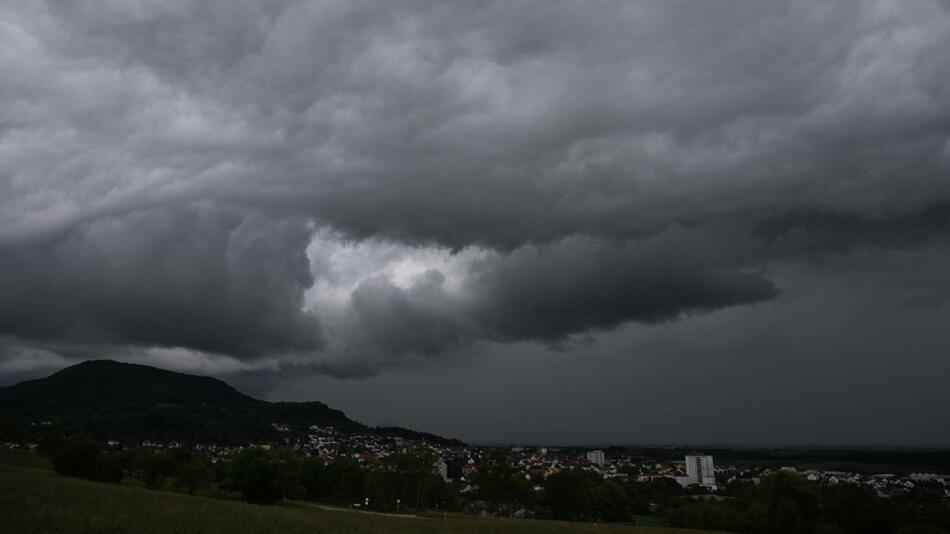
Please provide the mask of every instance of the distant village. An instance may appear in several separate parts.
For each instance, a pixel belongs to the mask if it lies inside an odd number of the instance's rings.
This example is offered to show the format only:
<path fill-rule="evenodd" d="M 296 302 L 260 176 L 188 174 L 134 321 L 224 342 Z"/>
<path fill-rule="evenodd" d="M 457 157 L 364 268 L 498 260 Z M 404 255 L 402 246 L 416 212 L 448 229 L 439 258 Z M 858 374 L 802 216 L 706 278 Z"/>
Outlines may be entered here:
<path fill-rule="evenodd" d="M 880 498 L 904 495 L 922 486 L 928 488 L 931 497 L 950 502 L 950 475 L 935 473 L 896 474 L 892 473 L 860 473 L 837 470 L 799 469 L 789 466 L 776 468 L 744 465 L 717 465 L 712 455 L 686 455 L 682 460 L 660 459 L 608 454 L 601 450 L 564 449 L 544 447 L 508 447 L 511 466 L 520 471 L 526 479 L 536 483 L 533 487 L 536 492 L 543 492 L 543 481 L 553 474 L 566 470 L 579 470 L 593 472 L 605 479 L 632 480 L 643 482 L 669 479 L 690 490 L 697 499 L 726 499 L 721 490 L 736 481 L 757 484 L 764 478 L 778 471 L 790 471 L 822 486 L 845 484 L 865 486 L 872 489 Z M 306 457 L 317 457 L 328 463 L 345 455 L 368 467 L 391 455 L 421 447 L 430 449 L 437 458 L 432 470 L 447 482 L 459 484 L 462 494 L 478 490 L 476 473 L 483 458 L 500 447 L 464 446 L 442 446 L 424 441 L 364 433 L 343 433 L 330 426 L 308 426 L 305 438 L 290 437 L 302 433 L 294 432 L 286 423 L 272 423 L 273 428 L 284 437 L 281 445 L 292 449 Z M 192 446 L 193 451 L 202 454 L 212 463 L 225 462 L 247 447 L 271 448 L 274 444 L 265 443 L 242 446 L 226 446 L 209 443 L 199 443 Z M 168 442 L 145 441 L 133 445 L 155 452 L 182 448 L 189 445 L 175 441 Z M 126 448 L 131 445 L 109 440 L 109 447 Z M 5 443 L 6 448 L 15 448 L 21 445 Z M 36 444 L 25 444 L 31 449 Z"/>

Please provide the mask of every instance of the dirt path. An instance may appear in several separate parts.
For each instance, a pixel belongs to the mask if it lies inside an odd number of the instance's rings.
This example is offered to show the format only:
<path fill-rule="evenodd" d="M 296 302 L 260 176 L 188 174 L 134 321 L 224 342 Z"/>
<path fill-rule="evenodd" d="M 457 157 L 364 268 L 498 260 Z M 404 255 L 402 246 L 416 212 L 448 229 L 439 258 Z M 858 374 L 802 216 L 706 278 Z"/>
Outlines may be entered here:
<path fill-rule="evenodd" d="M 299 502 L 296 503 L 303 505 L 317 508 L 325 511 L 358 513 L 378 516 L 399 518 L 412 519 L 429 519 L 426 518 L 408 514 L 400 514 L 366 511 L 358 509 L 332 506 L 306 502 Z"/>

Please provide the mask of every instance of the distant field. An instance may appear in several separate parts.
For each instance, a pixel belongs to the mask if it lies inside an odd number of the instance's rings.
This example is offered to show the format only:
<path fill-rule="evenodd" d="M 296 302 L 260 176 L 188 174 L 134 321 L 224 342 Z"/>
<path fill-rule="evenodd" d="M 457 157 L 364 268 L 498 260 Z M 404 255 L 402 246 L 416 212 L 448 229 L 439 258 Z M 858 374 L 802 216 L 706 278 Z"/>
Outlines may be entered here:
<path fill-rule="evenodd" d="M 800 459 L 760 459 L 746 459 L 738 461 L 730 459 L 724 460 L 724 464 L 738 464 L 746 466 L 768 467 L 776 469 L 781 467 L 792 466 L 800 470 L 812 469 L 826 471 L 843 471 L 855 473 L 870 474 L 886 473 L 899 474 L 922 473 L 937 473 L 950 474 L 950 465 L 938 464 L 890 463 L 863 462 L 857 461 L 819 461 Z"/>
<path fill-rule="evenodd" d="M 802 470 L 813 469 L 827 471 L 842 471 L 854 473 L 871 474 L 889 473 L 894 474 L 927 473 L 950 473 L 950 467 L 943 465 L 919 465 L 897 464 L 875 464 L 851 462 L 823 462 L 819 463 L 800 464 L 797 467 Z"/>
<path fill-rule="evenodd" d="M 800 470 L 814 469 L 828 471 L 843 471 L 866 474 L 888 473 L 897 474 L 924 473 L 935 473 L 950 474 L 950 465 L 942 464 L 896 463 L 884 463 L 853 461 L 820 461 L 798 458 L 763 459 L 759 458 L 735 460 L 728 457 L 720 462 L 724 465 L 737 465 L 753 467 L 777 469 L 790 466 Z M 721 460 L 716 458 L 717 466 Z"/>
<path fill-rule="evenodd" d="M 43 459 L 29 453 L 4 451 L 0 460 L 0 533 L 56 533 L 85 534 L 110 532 L 119 534 L 224 533 L 234 534 L 253 533 L 293 534 L 300 533 L 348 534 L 353 533 L 499 533 L 556 533 L 573 534 L 613 532 L 627 532 L 631 534 L 666 534 L 710 532 L 667 528 L 610 526 L 562 522 L 508 519 L 490 519 L 451 515 L 445 519 L 426 517 L 392 517 L 363 513 L 328 510 L 304 503 L 291 503 L 281 506 L 259 506 L 125 486 L 102 484 L 59 476 L 48 469 Z"/>

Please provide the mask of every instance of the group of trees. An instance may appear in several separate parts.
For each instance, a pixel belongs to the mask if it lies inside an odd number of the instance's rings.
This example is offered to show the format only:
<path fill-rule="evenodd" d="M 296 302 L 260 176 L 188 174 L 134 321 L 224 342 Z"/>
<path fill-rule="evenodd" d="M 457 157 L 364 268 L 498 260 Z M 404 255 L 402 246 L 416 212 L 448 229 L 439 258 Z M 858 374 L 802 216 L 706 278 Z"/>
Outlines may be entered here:
<path fill-rule="evenodd" d="M 65 439 L 61 438 L 44 442 L 41 449 L 52 457 L 54 468 L 62 474 L 103 482 L 119 482 L 126 476 L 153 488 L 174 489 L 194 493 L 204 490 L 220 496 L 233 494 L 250 503 L 273 504 L 287 498 L 306 499 L 342 504 L 364 503 L 369 498 L 371 508 L 384 511 L 417 510 L 454 505 L 448 488 L 440 476 L 434 473 L 436 457 L 430 450 L 421 448 L 396 454 L 366 468 L 352 458 L 341 457 L 327 464 L 317 458 L 305 458 L 290 449 L 280 448 L 269 449 L 254 447 L 246 448 L 226 463 L 212 464 L 202 456 L 180 449 L 156 453 L 135 449 L 112 451 L 88 436 L 78 435 Z"/>
<path fill-rule="evenodd" d="M 667 514 L 672 526 L 765 534 L 945 534 L 950 527 L 950 510 L 945 503 L 918 495 L 904 497 L 882 498 L 866 487 L 845 484 L 821 487 L 793 473 L 781 471 L 762 480 L 761 484 L 737 483 L 730 485 L 729 490 L 735 498 L 722 501 L 701 501 L 685 498 L 674 502 Z"/>
<path fill-rule="evenodd" d="M 603 479 L 593 472 L 568 470 L 552 475 L 545 480 L 544 502 L 552 517 L 567 520 L 591 520 L 603 522 L 620 522 L 630 519 L 632 508 L 629 495 L 619 483 Z"/>
<path fill-rule="evenodd" d="M 629 521 L 634 514 L 651 514 L 651 503 L 667 504 L 686 493 L 682 487 L 671 479 L 664 479 L 653 482 L 639 482 L 632 480 L 620 483 L 604 479 L 594 472 L 575 470 L 565 470 L 545 478 L 540 474 L 527 479 L 520 469 L 512 467 L 509 452 L 499 449 L 488 454 L 478 466 L 476 481 L 479 486 L 478 497 L 487 501 L 508 505 L 510 509 L 522 507 L 532 510 L 536 516 L 575 521 L 619 522 Z M 534 490 L 538 485 L 543 489 L 540 493 Z"/>
<path fill-rule="evenodd" d="M 169 453 L 152 453 L 134 449 L 115 452 L 108 449 L 92 438 L 85 435 L 78 435 L 63 439 L 46 440 L 41 445 L 41 450 L 51 456 L 54 469 L 63 474 L 103 482 L 119 482 L 125 477 L 134 477 L 141 480 L 148 486 L 154 488 L 172 487 L 182 489 L 192 493 L 210 486 L 218 477 L 210 464 L 203 457 L 180 450 Z"/>
<path fill-rule="evenodd" d="M 103 482 L 118 482 L 122 477 L 123 472 L 116 458 L 110 455 L 106 455 L 99 444 L 90 438 L 80 435 L 47 446 L 52 455 L 54 469 L 63 474 Z"/>
<path fill-rule="evenodd" d="M 287 449 L 266 450 L 259 448 L 251 448 L 243 451 L 232 460 L 223 488 L 237 492 L 245 501 L 264 504 L 277 502 L 284 498 L 298 498 L 346 505 L 355 504 L 365 506 L 368 500 L 371 509 L 383 511 L 422 510 L 446 505 L 449 500 L 447 486 L 440 476 L 432 471 L 437 457 L 430 451 L 422 448 L 395 454 L 365 468 L 354 459 L 345 456 L 328 463 L 316 458 L 302 458 Z"/>

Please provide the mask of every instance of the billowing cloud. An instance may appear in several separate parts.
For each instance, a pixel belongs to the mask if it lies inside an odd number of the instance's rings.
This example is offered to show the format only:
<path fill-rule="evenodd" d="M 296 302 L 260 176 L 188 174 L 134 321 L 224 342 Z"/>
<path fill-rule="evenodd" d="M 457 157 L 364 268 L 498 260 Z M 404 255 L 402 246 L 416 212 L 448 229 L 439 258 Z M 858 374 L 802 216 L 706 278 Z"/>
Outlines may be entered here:
<path fill-rule="evenodd" d="M 429 248 L 421 252 L 410 246 L 385 245 L 377 242 L 350 243 L 327 235 L 320 236 L 310 250 L 318 281 L 309 292 L 309 305 L 327 329 L 330 344 L 324 357 L 315 360 L 338 376 L 365 375 L 384 367 L 410 363 L 482 343 L 538 342 L 558 349 L 571 346 L 576 337 L 612 329 L 629 322 L 654 324 L 731 306 L 767 301 L 776 298 L 780 289 L 740 249 L 754 249 L 752 240 L 734 243 L 719 241 L 716 233 L 674 228 L 648 239 L 622 242 L 577 236 L 544 245 L 525 245 L 509 252 L 471 248 L 455 253 L 445 249 Z"/>
<path fill-rule="evenodd" d="M 675 319 L 684 314 L 771 299 L 777 295 L 776 287 L 759 272 L 745 272 L 728 263 L 724 265 L 701 243 L 679 238 L 673 231 L 673 237 L 666 234 L 645 243 L 616 245 L 578 240 L 569 240 L 548 248 L 529 247 L 514 252 L 495 268 L 475 275 L 472 290 L 478 301 L 475 305 L 479 315 L 499 333 L 501 338 L 555 340 L 567 334 L 609 329 L 629 321 L 652 323 Z"/>
<path fill-rule="evenodd" d="M 941 0 L 762 3 L 631 2 L 493 1 L 438 5 L 429 2 L 299 1 L 0 1 L 0 308 L 0 331 L 10 362 L 120 354 L 183 368 L 235 373 L 299 365 L 337 376 L 366 376 L 383 369 L 475 351 L 479 345 L 569 347 L 572 341 L 640 323 L 654 326 L 752 304 L 781 306 L 789 290 L 804 283 L 775 276 L 797 262 L 862 256 L 865 250 L 921 250 L 947 238 L 950 179 L 950 12 Z"/>
<path fill-rule="evenodd" d="M 819 255 L 830 252 L 843 253 L 855 248 L 875 247 L 880 249 L 915 247 L 950 238 L 950 203 L 936 203 L 919 212 L 900 213 L 887 217 L 872 217 L 812 209 L 793 210 L 759 221 L 752 229 L 752 233 L 768 242 L 799 253 L 809 252 Z"/>
<path fill-rule="evenodd" d="M 54 238 L 0 248 L 0 327 L 4 335 L 36 340 L 85 344 L 125 344 L 145 346 L 182 347 L 246 357 L 274 353 L 318 350 L 323 342 L 318 322 L 302 311 L 303 292 L 313 282 L 304 250 L 311 234 L 305 224 L 292 221 L 271 222 L 257 217 L 200 206 L 186 208 L 141 210 L 124 216 L 110 216 L 83 223 Z"/>
<path fill-rule="evenodd" d="M 4 161 L 3 232 L 9 239 L 118 210 L 194 197 L 241 202 L 282 213 L 292 209 L 357 237 L 378 236 L 462 247 L 473 244 L 508 247 L 581 233 L 624 238 L 650 232 L 676 221 L 694 221 L 725 214 L 813 207 L 864 215 L 917 210 L 950 196 L 947 110 L 950 28 L 944 3 L 924 0 L 909 2 L 796 2 L 772 5 L 608 2 L 595 9 L 574 2 L 482 2 L 461 7 L 411 2 L 383 9 L 373 2 L 139 3 L 133 7 L 106 1 L 10 3 L 4 7 Z"/>

